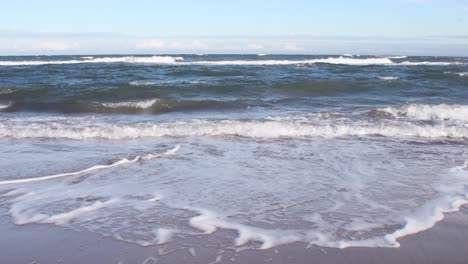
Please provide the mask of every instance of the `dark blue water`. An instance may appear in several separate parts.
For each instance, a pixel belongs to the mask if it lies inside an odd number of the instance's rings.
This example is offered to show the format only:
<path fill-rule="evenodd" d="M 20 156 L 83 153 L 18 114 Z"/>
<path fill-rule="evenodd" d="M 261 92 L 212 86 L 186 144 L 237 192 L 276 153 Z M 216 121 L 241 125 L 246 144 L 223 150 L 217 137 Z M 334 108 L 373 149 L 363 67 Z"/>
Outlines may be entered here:
<path fill-rule="evenodd" d="M 296 241 L 335 247 L 360 246 L 398 246 L 397 238 L 431 228 L 440 219 L 439 214 L 455 210 L 467 200 L 468 120 L 468 59 L 453 57 L 260 55 L 202 55 L 130 56 L 64 56 L 0 57 L 0 189 L 2 210 L 15 224 L 50 223 L 75 229 L 85 229 L 121 240 L 144 245 L 168 242 L 177 234 L 189 235 L 212 232 L 218 228 L 237 230 L 239 237 L 233 244 L 240 245 L 257 240 L 263 248 Z"/>

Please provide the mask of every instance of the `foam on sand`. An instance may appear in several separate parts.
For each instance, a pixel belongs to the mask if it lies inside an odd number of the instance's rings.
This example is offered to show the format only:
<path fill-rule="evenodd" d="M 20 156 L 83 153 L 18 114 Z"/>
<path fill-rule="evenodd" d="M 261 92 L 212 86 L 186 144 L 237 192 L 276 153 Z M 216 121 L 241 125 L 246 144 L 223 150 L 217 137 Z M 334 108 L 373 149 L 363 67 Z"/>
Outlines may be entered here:
<path fill-rule="evenodd" d="M 459 210 L 461 206 L 468 203 L 468 194 L 467 190 L 468 182 L 468 160 L 462 166 L 458 166 L 452 169 L 452 176 L 455 178 L 450 180 L 451 181 L 459 182 L 459 184 L 453 184 L 453 183 L 440 186 L 438 188 L 443 195 L 439 198 L 425 205 L 421 208 L 412 216 L 406 217 L 406 223 L 403 228 L 385 236 L 388 241 L 396 246 L 400 246 L 396 239 L 430 229 L 438 222 L 442 221 L 444 218 L 446 213 L 455 212 Z"/>
<path fill-rule="evenodd" d="M 78 171 L 74 172 L 57 174 L 31 178 L 21 179 L 14 180 L 0 181 L 0 185 L 20 184 L 27 183 L 42 181 L 79 175 L 82 174 L 98 170 L 101 170 L 119 166 L 126 164 L 131 164 L 143 160 L 148 160 L 162 157 L 175 154 L 180 148 L 180 145 L 178 145 L 171 149 L 165 151 L 161 153 L 156 154 L 150 153 L 152 154 L 139 155 L 131 159 L 124 158 L 112 163 L 108 165 L 96 165 L 83 170 Z"/>
<path fill-rule="evenodd" d="M 143 246 L 169 243 L 176 233 L 182 237 L 214 234 L 219 229 L 233 230 L 238 234 L 232 242 L 236 249 L 265 249 L 294 242 L 303 242 L 312 245 L 337 248 L 360 247 L 399 247 L 399 238 L 429 229 L 445 217 L 445 213 L 458 210 L 461 205 L 468 202 L 468 162 L 450 169 L 443 169 L 443 174 L 431 175 L 423 171 L 413 174 L 421 164 L 417 161 L 414 168 L 404 166 L 412 158 L 398 160 L 385 158 L 421 154 L 408 151 L 407 145 L 402 146 L 397 142 L 369 145 L 341 144 L 334 141 L 299 142 L 305 149 L 285 150 L 264 142 L 260 144 L 229 142 L 225 147 L 236 146 L 221 155 L 212 156 L 203 150 L 198 138 L 195 144 L 187 144 L 188 150 L 179 159 L 166 159 L 160 164 L 145 163 L 140 166 L 131 166 L 134 170 L 106 173 L 72 185 L 63 181 L 53 181 L 40 185 L 24 185 L 19 189 L 0 194 L 10 208 L 9 212 L 15 224 L 46 223 L 79 230 L 86 230 Z M 242 162 L 257 156 L 266 166 L 257 169 L 239 164 L 236 170 L 227 170 L 224 162 L 239 158 L 240 153 L 247 155 L 236 161 Z M 431 144 L 431 148 L 424 160 L 443 161 L 436 150 L 444 147 Z M 294 156 L 286 161 L 294 166 L 282 168 L 284 164 L 276 165 L 278 158 L 285 159 Z M 312 163 L 315 172 L 304 173 L 304 164 L 309 169 Z M 440 166 L 426 163 L 428 171 Z M 266 175 L 254 175 L 250 172 L 263 171 Z M 209 195 L 199 195 L 207 189 L 211 190 Z M 375 155 L 382 155 L 382 159 L 375 159 Z M 159 168 L 157 177 L 154 173 L 155 168 Z M 210 167 L 216 171 L 204 170 Z M 363 149 L 356 150 L 357 145 Z"/>
<path fill-rule="evenodd" d="M 14 207 L 10 210 L 10 214 L 12 215 L 15 220 L 14 224 L 21 225 L 35 223 L 43 223 L 60 225 L 64 225 L 76 218 L 80 217 L 80 216 L 94 212 L 104 207 L 118 202 L 118 199 L 111 199 L 105 202 L 97 201 L 91 205 L 80 207 L 67 212 L 59 213 L 54 215 L 38 214 L 34 215 L 30 217 L 23 217 L 21 210 L 18 210 L 18 208 Z"/>
<path fill-rule="evenodd" d="M 277 245 L 290 243 L 301 240 L 298 236 L 281 234 L 284 233 L 278 230 L 272 232 L 264 229 L 251 227 L 244 225 L 224 220 L 220 216 L 213 212 L 205 209 L 189 208 L 187 209 L 197 211 L 201 214 L 190 219 L 190 225 L 208 234 L 212 234 L 219 228 L 236 230 L 238 234 L 235 244 L 237 246 L 242 246 L 246 244 L 250 241 L 257 241 L 262 243 L 261 249 L 267 249 Z"/>
<path fill-rule="evenodd" d="M 335 240 L 327 234 L 319 231 L 313 231 L 302 233 L 298 233 L 291 230 L 287 231 L 283 230 L 269 230 L 261 228 L 252 227 L 228 221 L 221 216 L 213 212 L 202 209 L 190 209 L 198 211 L 200 215 L 190 219 L 190 224 L 194 227 L 203 231 L 207 234 L 211 234 L 219 228 L 224 229 L 232 229 L 237 231 L 238 236 L 235 242 L 236 246 L 241 246 L 251 242 L 257 241 L 262 243 L 260 249 L 267 249 L 279 245 L 298 241 L 307 242 L 314 245 L 338 248 L 361 247 L 399 247 L 400 243 L 396 240 L 400 238 L 427 230 L 431 228 L 438 222 L 444 219 L 446 213 L 458 211 L 461 206 L 468 203 L 468 192 L 465 190 L 468 183 L 468 160 L 464 165 L 453 168 L 451 176 L 454 177 L 446 181 L 448 182 L 438 188 L 441 194 L 440 197 L 426 204 L 420 208 L 413 214 L 405 217 L 405 223 L 402 228 L 384 236 L 358 240 Z M 376 227 L 362 222 L 354 231 L 358 231 Z M 459 183 L 454 185 L 453 181 Z M 326 222 L 321 224 L 326 226 Z"/>

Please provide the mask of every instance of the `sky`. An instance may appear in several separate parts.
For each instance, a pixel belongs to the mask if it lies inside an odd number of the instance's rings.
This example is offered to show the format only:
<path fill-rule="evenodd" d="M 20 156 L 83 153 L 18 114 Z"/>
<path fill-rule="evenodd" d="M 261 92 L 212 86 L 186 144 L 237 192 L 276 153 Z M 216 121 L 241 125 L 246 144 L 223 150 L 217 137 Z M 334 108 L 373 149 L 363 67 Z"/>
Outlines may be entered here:
<path fill-rule="evenodd" d="M 107 0 L 14 0 L 0 0 L 1 11 L 0 20 L 0 55 L 109 54 L 139 54 L 236 53 L 259 54 L 345 54 L 439 55 L 468 56 L 468 0 L 285 0 L 237 0 L 233 1 L 197 0 L 152 0 L 115 1 Z"/>

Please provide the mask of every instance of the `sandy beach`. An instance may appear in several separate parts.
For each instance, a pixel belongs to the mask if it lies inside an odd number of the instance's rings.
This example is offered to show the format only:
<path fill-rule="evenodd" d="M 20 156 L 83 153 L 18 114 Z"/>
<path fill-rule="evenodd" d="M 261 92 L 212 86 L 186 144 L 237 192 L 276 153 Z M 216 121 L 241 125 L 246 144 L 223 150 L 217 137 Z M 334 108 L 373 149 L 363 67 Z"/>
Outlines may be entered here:
<path fill-rule="evenodd" d="M 401 248 L 355 248 L 341 249 L 310 247 L 303 243 L 295 243 L 276 247 L 266 250 L 258 250 L 244 249 L 232 245 L 232 239 L 236 234 L 228 230 L 221 230 L 211 235 L 202 235 L 195 237 L 176 238 L 167 244 L 145 247 L 108 238 L 88 232 L 78 232 L 66 228 L 49 225 L 28 225 L 20 226 L 14 225 L 5 217 L 1 218 L 0 231 L 3 237 L 0 241 L 1 263 L 18 264 L 68 263 L 72 264 L 91 263 L 149 264 L 156 263 L 289 263 L 340 263 L 359 264 L 372 263 L 391 264 L 442 263 L 446 264 L 467 263 L 468 255 L 466 248 L 468 241 L 466 234 L 468 230 L 468 208 L 463 206 L 459 212 L 449 214 L 432 229 L 401 239 Z"/>

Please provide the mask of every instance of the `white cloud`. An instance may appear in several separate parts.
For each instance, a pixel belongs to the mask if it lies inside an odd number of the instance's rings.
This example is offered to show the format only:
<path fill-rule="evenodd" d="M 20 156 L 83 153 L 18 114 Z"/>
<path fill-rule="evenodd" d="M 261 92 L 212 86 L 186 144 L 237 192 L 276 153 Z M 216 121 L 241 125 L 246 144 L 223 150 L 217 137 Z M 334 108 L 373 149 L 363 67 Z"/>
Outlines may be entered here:
<path fill-rule="evenodd" d="M 39 46 L 40 49 L 52 51 L 57 51 L 72 50 L 79 49 L 80 47 L 80 45 L 76 42 L 53 41 L 52 41 L 48 41 L 46 42 L 42 42 Z"/>
<path fill-rule="evenodd" d="M 166 46 L 165 45 L 164 41 L 160 40 L 156 40 L 154 39 L 152 40 L 147 40 L 136 44 L 136 48 L 141 49 L 162 49 Z"/>
<path fill-rule="evenodd" d="M 298 44 L 293 42 L 289 42 L 291 43 L 287 43 L 283 45 L 282 49 L 286 50 L 287 51 L 304 51 L 306 50 L 304 46 Z"/>
<path fill-rule="evenodd" d="M 160 53 L 244 53 L 291 54 L 342 54 L 346 53 L 363 54 L 400 54 L 404 53 L 410 55 L 468 55 L 468 35 L 459 35 L 447 36 L 443 35 L 429 36 L 413 36 L 409 37 L 399 36 L 392 37 L 372 36 L 354 36 L 286 35 L 252 36 L 248 35 L 224 36 L 217 35 L 205 36 L 182 36 L 170 37 L 150 36 L 149 37 L 91 33 L 71 34 L 56 33 L 52 34 L 38 33 L 6 32 L 0 30 L 0 55 L 26 55 L 59 54 L 144 54 L 153 52 Z"/>
<path fill-rule="evenodd" d="M 195 40 L 191 42 L 172 42 L 170 46 L 171 49 L 178 50 L 205 50 L 209 48 L 209 45 L 204 42 L 197 40 Z"/>
<path fill-rule="evenodd" d="M 248 44 L 246 48 L 246 50 L 262 50 L 266 48 L 264 46 L 260 44 L 252 43 L 253 44 Z"/>

